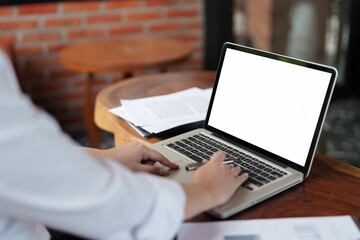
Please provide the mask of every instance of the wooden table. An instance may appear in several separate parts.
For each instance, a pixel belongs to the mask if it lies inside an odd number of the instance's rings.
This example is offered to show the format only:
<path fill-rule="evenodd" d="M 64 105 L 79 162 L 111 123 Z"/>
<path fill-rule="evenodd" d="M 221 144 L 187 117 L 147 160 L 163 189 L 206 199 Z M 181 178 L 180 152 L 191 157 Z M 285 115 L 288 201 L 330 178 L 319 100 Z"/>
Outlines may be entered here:
<path fill-rule="evenodd" d="M 94 147 L 98 147 L 100 140 L 99 133 L 94 123 L 93 118 L 92 89 L 92 84 L 95 73 L 108 72 L 124 72 L 126 78 L 131 77 L 133 72 L 138 70 L 159 69 L 163 70 L 169 66 L 184 60 L 190 56 L 191 51 L 189 46 L 183 42 L 175 39 L 159 38 L 143 38 L 139 39 L 104 40 L 72 45 L 64 48 L 60 53 L 60 62 L 69 69 L 87 73 L 88 77 L 86 82 L 84 98 L 84 115 L 85 123 Z"/>
<path fill-rule="evenodd" d="M 360 169 L 323 155 L 316 154 L 310 175 L 304 182 L 267 200 L 233 216 L 229 219 L 248 219 L 271 218 L 317 216 L 344 215 L 356 215 L 360 220 Z M 211 86 L 214 79 L 214 72 L 199 72 L 168 73 L 134 78 L 125 82 L 112 85 L 106 88 L 99 93 L 96 99 L 95 110 L 95 120 L 99 127 L 103 129 L 114 133 L 116 146 L 133 141 L 139 141 L 146 144 L 151 144 L 163 139 L 161 138 L 155 138 L 146 140 L 139 135 L 121 119 L 107 112 L 108 109 L 119 105 L 119 98 L 136 98 L 163 94 L 172 92 L 195 86 L 203 88 Z M 204 212 L 190 221 L 211 221 L 216 219 Z"/>

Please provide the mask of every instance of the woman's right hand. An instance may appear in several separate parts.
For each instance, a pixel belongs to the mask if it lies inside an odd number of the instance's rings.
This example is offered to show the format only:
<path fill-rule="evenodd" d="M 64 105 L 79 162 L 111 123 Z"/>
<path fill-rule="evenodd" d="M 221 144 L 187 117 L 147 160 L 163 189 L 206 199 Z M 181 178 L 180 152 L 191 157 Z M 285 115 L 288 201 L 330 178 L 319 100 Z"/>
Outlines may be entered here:
<path fill-rule="evenodd" d="M 236 190 L 248 177 L 247 173 L 239 175 L 241 171 L 239 167 L 235 167 L 232 165 L 222 163 L 225 159 L 225 154 L 222 152 L 216 152 L 207 163 L 200 167 L 193 173 L 191 184 L 181 184 L 184 190 L 186 195 L 185 218 L 186 220 L 200 213 L 211 209 L 224 203 L 229 200 Z"/>
<path fill-rule="evenodd" d="M 222 152 L 216 152 L 207 163 L 202 166 L 195 171 L 192 178 L 192 183 L 203 186 L 208 192 L 210 196 L 214 201 L 214 207 L 224 203 L 230 198 L 241 184 L 246 181 L 248 177 L 247 173 L 239 175 L 241 171 L 240 167 L 236 167 L 232 164 L 225 164 L 221 163 L 225 160 L 225 154 Z"/>

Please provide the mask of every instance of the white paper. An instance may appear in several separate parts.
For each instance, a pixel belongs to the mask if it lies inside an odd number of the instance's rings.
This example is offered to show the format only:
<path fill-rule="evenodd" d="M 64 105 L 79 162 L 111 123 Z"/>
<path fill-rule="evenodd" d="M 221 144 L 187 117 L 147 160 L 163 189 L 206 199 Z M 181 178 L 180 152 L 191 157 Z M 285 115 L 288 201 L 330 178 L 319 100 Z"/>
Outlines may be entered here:
<path fill-rule="evenodd" d="M 336 216 L 332 217 L 317 217 L 295 218 L 264 219 L 254 220 L 217 221 L 202 223 L 184 223 L 181 228 L 178 234 L 178 240 L 197 240 L 199 239 L 216 240 L 290 240 L 360 240 L 360 231 L 350 216 Z"/>
<path fill-rule="evenodd" d="M 126 100 L 122 99 L 120 100 L 122 105 L 109 110 L 112 113 L 137 126 L 138 126 L 151 133 L 157 133 L 182 125 L 203 120 L 205 119 L 206 114 L 212 90 L 211 88 L 203 90 L 198 88 L 191 88 L 186 90 L 181 91 L 166 95 L 150 97 L 132 100 Z"/>
<path fill-rule="evenodd" d="M 187 90 L 168 95 L 158 96 L 151 97 L 133 100 L 129 100 L 121 99 L 121 105 L 126 108 L 126 110 L 133 120 L 132 123 L 138 126 L 157 125 L 172 122 L 176 122 L 194 119 L 205 118 L 206 113 L 209 100 L 203 90 L 196 88 L 192 88 Z"/>
<path fill-rule="evenodd" d="M 120 106 L 113 108 L 108 111 L 130 122 L 133 122 L 133 120 L 129 114 L 128 114 L 126 110 L 123 106 Z"/>
<path fill-rule="evenodd" d="M 200 117 L 199 118 L 195 118 L 188 120 L 173 122 L 165 123 L 161 124 L 149 125 L 141 126 L 143 129 L 150 133 L 156 133 L 160 132 L 182 125 L 186 124 L 203 120 L 205 118 Z M 123 106 L 121 106 L 108 110 L 112 113 L 122 118 L 128 122 L 134 123 L 133 122 L 132 117 L 128 114 L 126 110 Z"/>

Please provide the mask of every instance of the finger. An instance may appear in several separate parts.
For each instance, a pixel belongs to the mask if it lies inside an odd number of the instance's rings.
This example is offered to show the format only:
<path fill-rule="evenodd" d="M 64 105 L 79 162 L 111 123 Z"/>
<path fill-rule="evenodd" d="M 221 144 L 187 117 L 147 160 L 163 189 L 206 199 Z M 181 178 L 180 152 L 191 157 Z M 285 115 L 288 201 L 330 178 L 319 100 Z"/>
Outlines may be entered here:
<path fill-rule="evenodd" d="M 143 160 L 142 159 L 141 164 L 153 165 L 156 163 L 154 161 L 148 160 Z"/>
<path fill-rule="evenodd" d="M 238 176 L 239 175 L 241 171 L 240 167 L 236 166 L 238 167 L 233 167 L 229 170 L 233 173 L 234 176 Z"/>
<path fill-rule="evenodd" d="M 214 153 L 210 160 L 210 161 L 214 161 L 223 162 L 225 159 L 225 155 L 226 157 L 225 153 L 224 153 L 220 151 L 219 151 L 215 153 Z"/>
<path fill-rule="evenodd" d="M 239 174 L 241 175 L 237 176 L 237 179 L 240 183 L 241 184 L 247 180 L 249 176 L 248 173 L 242 173 L 244 174 Z"/>
<path fill-rule="evenodd" d="M 164 169 L 160 167 L 149 165 L 140 165 L 139 167 L 139 171 L 142 171 L 150 173 L 155 174 L 162 176 L 166 175 L 166 173 L 165 169 Z"/>
<path fill-rule="evenodd" d="M 230 167 L 228 168 L 234 168 L 234 164 L 226 164 Z"/>
<path fill-rule="evenodd" d="M 161 154 L 158 152 L 152 149 L 145 147 L 146 149 L 143 155 L 143 160 L 153 161 L 154 162 L 158 162 L 165 166 L 170 168 L 171 169 L 178 169 L 179 167 L 178 165 L 170 161 Z"/>

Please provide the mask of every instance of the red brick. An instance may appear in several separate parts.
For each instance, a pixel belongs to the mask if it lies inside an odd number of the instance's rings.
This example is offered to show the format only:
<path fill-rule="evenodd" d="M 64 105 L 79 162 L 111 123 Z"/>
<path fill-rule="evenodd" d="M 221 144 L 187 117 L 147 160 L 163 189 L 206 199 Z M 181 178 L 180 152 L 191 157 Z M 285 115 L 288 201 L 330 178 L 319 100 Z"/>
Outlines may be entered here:
<path fill-rule="evenodd" d="M 199 12 L 196 10 L 177 10 L 175 11 L 169 11 L 167 14 L 168 17 L 171 18 L 177 18 L 190 17 L 194 17 L 198 16 Z"/>
<path fill-rule="evenodd" d="M 116 28 L 110 29 L 110 35 L 126 34 L 137 33 L 141 33 L 143 30 L 144 29 L 140 26 L 136 26 L 134 27 L 126 27 Z"/>
<path fill-rule="evenodd" d="M 43 53 L 43 51 L 42 47 L 20 47 L 15 50 L 17 56 L 26 55 L 38 55 Z"/>
<path fill-rule="evenodd" d="M 57 18 L 55 19 L 49 19 L 45 21 L 45 27 L 51 27 L 68 26 L 79 26 L 81 22 L 80 18 Z"/>
<path fill-rule="evenodd" d="M 99 80 L 95 80 L 93 84 L 95 85 L 93 86 L 102 86 L 104 87 L 108 84 L 106 80 L 100 79 Z M 95 91 L 96 93 L 94 97 L 96 97 L 96 94 L 102 89 L 99 89 Z"/>
<path fill-rule="evenodd" d="M 107 84 L 107 81 L 104 79 L 94 79 L 92 82 L 92 84 L 93 86 L 98 85 L 102 85 Z M 86 81 L 87 80 L 84 79 L 74 82 L 74 85 L 75 87 L 84 86 L 86 85 Z"/>
<path fill-rule="evenodd" d="M 193 54 L 197 53 L 202 54 L 203 52 L 203 48 L 201 47 L 192 47 L 191 50 L 192 55 Z"/>
<path fill-rule="evenodd" d="M 183 35 L 176 38 L 183 41 L 196 41 L 201 40 L 201 37 L 197 35 Z"/>
<path fill-rule="evenodd" d="M 70 77 L 75 76 L 80 74 L 79 72 L 75 72 L 70 70 L 66 70 L 67 69 L 63 70 L 58 70 L 50 72 L 49 75 L 50 79 L 62 78 L 66 77 Z"/>
<path fill-rule="evenodd" d="M 84 93 L 67 93 L 59 95 L 55 97 L 54 96 L 55 100 L 60 101 L 66 101 L 70 100 L 83 99 L 84 97 Z"/>
<path fill-rule="evenodd" d="M 55 45 L 49 45 L 48 50 L 49 53 L 57 53 L 63 49 L 65 47 L 69 45 L 67 44 L 57 44 Z"/>
<path fill-rule="evenodd" d="M 12 21 L 0 22 L 0 30 L 15 30 L 26 29 L 37 28 L 38 26 L 38 22 L 35 20 L 20 20 L 16 21 Z"/>
<path fill-rule="evenodd" d="M 161 25 L 154 25 L 149 27 L 151 28 L 149 28 L 151 32 L 167 31 L 180 30 L 181 30 L 182 27 L 181 24 L 163 24 Z"/>
<path fill-rule="evenodd" d="M 59 40 L 60 38 L 60 34 L 58 33 L 41 33 L 39 34 L 27 34 L 23 36 L 23 41 L 26 42 L 46 41 L 52 41 Z"/>
<path fill-rule="evenodd" d="M 173 5 L 178 3 L 178 1 L 174 0 L 147 0 L 146 3 L 146 5 L 150 7 L 155 6 L 164 6 Z"/>
<path fill-rule="evenodd" d="M 19 77 L 20 81 L 29 81 L 33 82 L 34 81 L 38 81 L 39 79 L 43 79 L 44 75 L 43 77 L 43 72 L 41 71 L 37 72 L 30 72 L 20 73 Z"/>
<path fill-rule="evenodd" d="M 0 16 L 9 16 L 13 15 L 14 11 L 13 12 L 13 7 L 0 7 Z"/>
<path fill-rule="evenodd" d="M 104 23 L 119 22 L 121 21 L 121 15 L 115 14 L 117 15 L 107 15 L 109 14 L 105 15 L 90 16 L 87 18 L 87 22 L 90 24 Z"/>
<path fill-rule="evenodd" d="M 140 7 L 140 1 L 138 0 L 121 0 L 119 1 L 106 1 L 106 9 L 110 9 L 125 8 L 129 8 Z"/>
<path fill-rule="evenodd" d="M 57 4 L 55 3 L 43 3 L 39 4 L 28 4 L 20 5 L 18 9 L 18 11 L 19 15 L 38 14 L 43 14 L 56 13 L 57 9 Z"/>
<path fill-rule="evenodd" d="M 12 35 L 1 35 L 1 39 L 5 41 L 11 42 L 12 43 L 16 43 L 17 41 L 17 36 L 14 34 L 10 34 Z"/>
<path fill-rule="evenodd" d="M 79 2 L 64 2 L 63 5 L 64 12 L 71 12 L 86 11 L 99 10 L 99 2 L 97 1 L 81 1 Z"/>
<path fill-rule="evenodd" d="M 93 37 L 100 37 L 104 35 L 104 34 L 103 30 L 73 30 L 68 32 L 67 37 L 70 39 L 84 38 Z"/>
<path fill-rule="evenodd" d="M 158 19 L 162 16 L 161 15 L 160 13 L 132 13 L 128 15 L 128 20 L 134 21 L 134 20 L 138 21 L 136 20 L 143 20 Z"/>
<path fill-rule="evenodd" d="M 37 60 L 32 59 L 25 61 L 25 67 L 30 69 L 37 68 L 43 69 L 45 67 L 58 67 L 62 66 L 58 58 L 50 59 L 43 58 L 39 59 L 35 59 Z"/>
<path fill-rule="evenodd" d="M 33 89 L 35 91 L 49 91 L 54 90 L 65 89 L 66 87 L 66 83 L 64 82 L 50 82 L 46 83 L 42 83 L 41 85 L 34 86 Z"/>
<path fill-rule="evenodd" d="M 188 28 L 193 30 L 196 29 L 202 29 L 203 25 L 202 22 L 193 22 L 195 23 L 190 23 L 188 24 Z"/>

